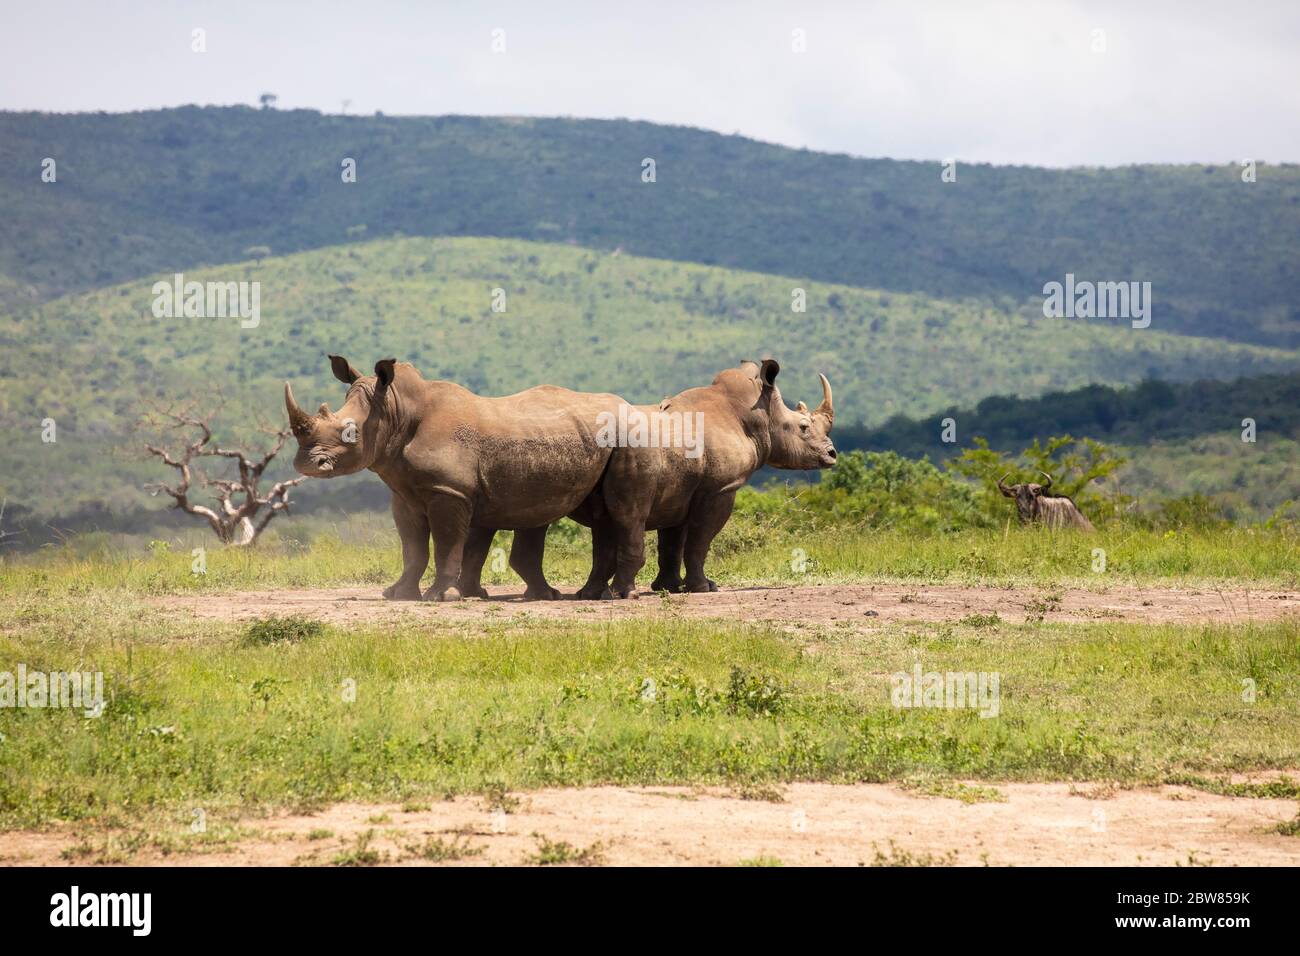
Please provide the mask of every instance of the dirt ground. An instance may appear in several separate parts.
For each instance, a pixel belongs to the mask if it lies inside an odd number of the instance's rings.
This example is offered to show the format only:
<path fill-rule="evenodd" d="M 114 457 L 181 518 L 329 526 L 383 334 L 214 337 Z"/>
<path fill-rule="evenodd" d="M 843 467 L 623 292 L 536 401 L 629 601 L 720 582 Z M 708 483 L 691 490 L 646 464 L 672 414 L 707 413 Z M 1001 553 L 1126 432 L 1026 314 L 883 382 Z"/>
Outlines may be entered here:
<path fill-rule="evenodd" d="M 1297 816 L 1295 801 L 1218 796 L 1180 787 L 1114 789 L 1102 785 L 1040 784 L 971 784 L 984 799 L 970 803 L 886 784 L 798 784 L 748 798 L 719 789 L 609 787 L 542 791 L 509 798 L 509 812 L 471 796 L 419 806 L 339 804 L 317 813 L 245 821 L 246 837 L 193 852 L 162 852 L 147 845 L 129 857 L 130 864 L 193 865 L 338 865 L 347 861 L 399 865 L 536 865 L 545 852 L 549 862 L 602 865 L 729 865 L 757 861 L 790 865 L 1300 865 L 1300 837 L 1278 834 L 1276 826 Z M 0 863 L 30 865 L 105 862 L 98 849 L 65 856 L 68 846 L 113 847 L 112 837 L 59 830 L 0 834 Z"/>
<path fill-rule="evenodd" d="M 1042 615 L 1048 620 L 1078 621 L 1104 619 L 1157 623 L 1235 622 L 1271 619 L 1300 612 L 1300 594 L 1243 589 L 1187 589 L 1112 587 L 1104 590 L 881 584 L 726 589 L 716 593 L 666 596 L 646 592 L 636 601 L 523 601 L 521 590 L 507 586 L 490 587 L 491 598 L 444 603 L 383 601 L 377 587 L 256 591 L 160 597 L 152 602 L 161 609 L 184 616 L 240 620 L 275 615 L 302 614 L 337 624 L 389 622 L 404 620 L 467 622 L 491 616 L 522 614 L 534 619 L 608 620 L 657 614 L 742 621 L 786 623 L 881 622 L 908 620 L 956 622 L 968 616 L 996 614 L 1012 623 Z"/>

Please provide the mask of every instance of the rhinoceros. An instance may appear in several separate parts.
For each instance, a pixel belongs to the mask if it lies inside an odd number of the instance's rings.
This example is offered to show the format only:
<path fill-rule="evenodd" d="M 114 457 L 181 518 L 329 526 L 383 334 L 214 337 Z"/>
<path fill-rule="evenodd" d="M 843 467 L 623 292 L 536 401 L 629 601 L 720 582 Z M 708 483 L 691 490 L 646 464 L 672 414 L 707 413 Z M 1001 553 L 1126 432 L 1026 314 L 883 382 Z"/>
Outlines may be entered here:
<path fill-rule="evenodd" d="M 527 598 L 558 598 L 541 573 L 541 544 L 548 524 L 576 510 L 596 487 L 613 450 L 596 441 L 600 415 L 623 403 L 613 394 L 580 393 L 544 384 L 504 398 L 481 397 L 452 382 L 425 380 L 412 365 L 387 358 L 376 363 L 373 375 L 364 376 L 344 358 L 331 355 L 333 375 L 349 386 L 344 405 L 335 413 L 324 403 L 313 416 L 298 406 L 289 383 L 285 382 L 285 403 L 298 448 L 293 467 L 303 474 L 327 479 L 370 469 L 392 490 L 392 511 L 402 545 L 403 573 L 383 594 L 389 599 L 457 600 L 464 590 L 483 596 L 478 575 L 496 529 L 518 529 L 511 563 L 528 584 Z M 428 564 L 430 535 L 434 542 L 435 582 L 421 595 L 420 580 Z"/>
<path fill-rule="evenodd" d="M 644 533 L 659 529 L 659 572 L 651 587 L 657 590 L 717 591 L 717 585 L 704 575 L 704 562 L 713 539 L 729 519 L 737 490 L 762 466 L 805 470 L 831 468 L 838 455 L 829 437 L 834 417 L 831 386 L 822 374 L 823 401 L 812 413 L 802 401 L 794 411 L 785 406 L 775 382 L 780 365 L 770 358 L 761 363 L 747 362 L 718 374 L 710 386 L 690 389 L 655 406 L 640 406 L 635 410 L 647 418 L 662 416 L 656 447 L 617 446 L 596 492 L 573 517 L 593 526 L 593 568 L 578 597 L 591 599 L 602 596 L 612 575 L 612 592 L 619 597 L 636 596 L 635 577 L 644 563 Z M 702 423 L 695 434 L 696 449 L 676 437 L 690 435 L 692 420 Z M 686 573 L 684 583 L 680 573 L 684 557 Z M 603 519 L 595 510 L 603 507 Z"/>

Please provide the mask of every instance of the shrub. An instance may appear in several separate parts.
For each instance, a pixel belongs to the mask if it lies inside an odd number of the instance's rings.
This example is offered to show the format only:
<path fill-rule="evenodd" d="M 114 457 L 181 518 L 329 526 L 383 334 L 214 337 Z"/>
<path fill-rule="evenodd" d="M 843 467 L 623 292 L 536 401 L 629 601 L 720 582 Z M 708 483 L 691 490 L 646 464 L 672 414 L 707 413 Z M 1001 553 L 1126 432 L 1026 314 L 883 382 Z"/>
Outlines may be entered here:
<path fill-rule="evenodd" d="M 262 646 L 287 642 L 298 642 L 319 636 L 324 631 L 324 624 L 317 620 L 301 616 L 261 618 L 253 622 L 245 629 L 245 641 L 249 644 Z"/>

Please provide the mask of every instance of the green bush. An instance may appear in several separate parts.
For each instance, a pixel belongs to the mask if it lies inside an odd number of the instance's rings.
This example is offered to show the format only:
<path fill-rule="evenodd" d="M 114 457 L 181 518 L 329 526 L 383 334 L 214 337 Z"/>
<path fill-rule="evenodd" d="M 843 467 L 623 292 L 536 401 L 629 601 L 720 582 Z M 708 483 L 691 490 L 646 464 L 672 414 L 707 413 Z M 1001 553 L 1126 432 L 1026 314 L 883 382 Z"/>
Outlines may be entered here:
<path fill-rule="evenodd" d="M 324 631 L 324 624 L 317 620 L 303 616 L 260 618 L 249 625 L 245 632 L 245 642 L 254 645 L 268 645 L 280 643 L 295 643 L 319 636 Z"/>

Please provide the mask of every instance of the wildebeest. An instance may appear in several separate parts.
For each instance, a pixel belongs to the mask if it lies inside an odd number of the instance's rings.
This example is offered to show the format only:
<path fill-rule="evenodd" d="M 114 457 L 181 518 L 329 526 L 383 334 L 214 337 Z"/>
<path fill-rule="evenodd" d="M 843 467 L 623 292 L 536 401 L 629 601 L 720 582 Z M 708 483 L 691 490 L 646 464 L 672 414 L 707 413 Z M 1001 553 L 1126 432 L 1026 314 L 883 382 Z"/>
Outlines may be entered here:
<path fill-rule="evenodd" d="M 335 376 L 350 387 L 344 404 L 336 414 L 324 403 L 314 416 L 299 407 L 287 382 L 284 393 L 290 424 L 299 446 L 293 466 L 304 475 L 328 478 L 372 469 L 392 491 L 392 510 L 402 546 L 403 573 L 383 594 L 389 599 L 420 599 L 420 579 L 428 565 L 430 535 L 434 543 L 435 581 L 422 597 L 434 600 L 455 600 L 462 596 L 461 587 L 479 596 L 478 574 L 496 529 L 521 529 L 510 563 L 528 584 L 528 598 L 558 598 L 542 576 L 540 558 L 546 526 L 574 511 L 597 486 L 613 450 L 596 440 L 599 414 L 617 409 L 624 400 L 612 394 L 581 393 L 545 385 L 502 398 L 482 398 L 451 382 L 425 380 L 413 366 L 387 358 L 376 363 L 374 375 L 364 376 L 340 356 L 329 357 Z M 470 573 L 461 579 L 462 566 L 468 564 Z"/>
<path fill-rule="evenodd" d="M 1050 529 L 1065 528 L 1074 528 L 1085 531 L 1095 531 L 1092 525 L 1068 496 L 1052 496 L 1045 494 L 1052 486 L 1052 477 L 1044 472 L 1039 472 L 1046 480 L 1046 484 L 1030 483 L 1021 483 L 1008 486 L 1005 482 L 1006 474 L 998 480 L 997 487 L 1004 496 L 1015 499 L 1019 519 L 1022 524 L 1041 523 Z"/>

